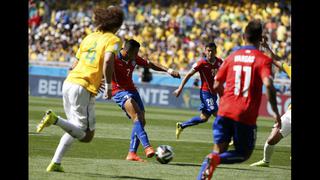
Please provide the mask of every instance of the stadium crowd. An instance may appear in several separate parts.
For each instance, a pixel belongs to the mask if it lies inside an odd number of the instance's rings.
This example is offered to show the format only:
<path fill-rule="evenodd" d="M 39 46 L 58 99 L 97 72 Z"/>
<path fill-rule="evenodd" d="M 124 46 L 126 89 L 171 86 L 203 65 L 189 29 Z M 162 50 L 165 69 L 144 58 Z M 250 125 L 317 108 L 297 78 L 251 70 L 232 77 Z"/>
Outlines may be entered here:
<path fill-rule="evenodd" d="M 122 3 L 126 16 L 125 22 L 117 33 L 123 40 L 133 38 L 143 45 L 140 50 L 141 56 L 171 68 L 182 71 L 187 71 L 202 55 L 205 44 L 209 41 L 214 40 L 217 45 L 217 56 L 223 59 L 229 54 L 236 45 L 241 45 L 241 32 L 248 21 L 254 18 L 260 19 L 264 22 L 267 35 L 273 50 L 279 56 L 291 62 L 291 9 L 290 2 L 284 1 L 262 1 L 246 0 L 238 1 L 234 0 L 200 1 L 195 0 L 191 1 L 159 1 L 160 3 L 151 0 L 137 1 L 123 0 L 119 2 Z M 92 13 L 95 1 L 66 1 L 68 4 L 61 8 L 58 3 L 52 0 L 29 0 L 29 62 L 49 61 L 68 62 L 72 61 L 78 48 L 78 45 L 86 35 L 94 31 L 92 22 L 93 18 Z"/>

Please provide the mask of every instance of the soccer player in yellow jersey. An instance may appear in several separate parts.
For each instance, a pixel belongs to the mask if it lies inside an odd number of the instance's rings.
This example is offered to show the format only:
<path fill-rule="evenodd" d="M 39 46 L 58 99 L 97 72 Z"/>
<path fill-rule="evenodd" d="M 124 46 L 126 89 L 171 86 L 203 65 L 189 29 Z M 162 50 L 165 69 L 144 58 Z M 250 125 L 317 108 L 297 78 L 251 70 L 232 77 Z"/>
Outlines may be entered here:
<path fill-rule="evenodd" d="M 274 146 L 283 138 L 287 136 L 291 133 L 291 105 L 289 105 L 288 109 L 285 113 L 281 118 L 281 128 L 276 128 L 276 126 L 274 126 L 264 146 L 264 155 L 263 159 L 257 162 L 250 165 L 251 166 L 269 167 L 270 162 L 272 154 L 274 150 Z M 287 63 L 283 62 L 280 61 L 281 58 L 274 54 L 266 42 L 268 42 L 267 41 L 266 37 L 262 43 L 262 46 L 266 48 L 266 50 L 270 53 L 272 58 L 273 58 L 273 64 L 277 67 L 285 72 L 289 77 L 291 80 L 291 67 Z"/>
<path fill-rule="evenodd" d="M 66 120 L 55 114 L 52 110 L 48 110 L 42 120 L 37 127 L 37 132 L 41 132 L 45 126 L 47 127 L 53 124 L 59 126 L 66 132 L 62 137 L 51 162 L 47 168 L 48 172 L 53 171 L 62 172 L 64 171 L 61 165 L 61 161 L 64 154 L 70 147 L 73 142 L 77 139 L 81 142 L 89 142 L 93 139 L 95 128 L 95 96 L 97 95 L 103 76 L 105 80 L 105 91 L 104 98 L 111 99 L 112 94 L 111 87 L 112 75 L 114 71 L 114 58 L 120 49 L 121 45 L 121 40 L 115 34 L 122 24 L 124 17 L 123 11 L 118 7 L 114 6 L 110 6 L 107 8 L 96 8 L 94 11 L 95 23 L 97 27 L 96 31 L 85 37 L 81 43 L 78 51 L 76 55 L 77 61 L 73 64 L 72 69 L 64 82 L 62 90 L 63 96 L 63 101 L 64 109 L 68 120 Z"/>

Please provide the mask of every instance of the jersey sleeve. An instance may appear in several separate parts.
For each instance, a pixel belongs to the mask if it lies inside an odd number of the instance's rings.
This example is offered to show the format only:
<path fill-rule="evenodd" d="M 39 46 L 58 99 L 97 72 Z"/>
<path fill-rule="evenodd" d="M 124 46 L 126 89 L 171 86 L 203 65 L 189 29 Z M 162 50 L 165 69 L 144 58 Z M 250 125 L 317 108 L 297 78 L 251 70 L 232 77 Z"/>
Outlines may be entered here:
<path fill-rule="evenodd" d="M 108 52 L 110 52 L 116 54 L 118 53 L 121 47 L 121 40 L 119 38 L 115 37 L 111 39 L 110 40 L 110 41 L 105 48 L 105 53 Z"/>
<path fill-rule="evenodd" d="M 282 67 L 285 72 L 289 77 L 291 80 L 291 66 L 290 66 L 286 63 L 282 63 Z"/>
<path fill-rule="evenodd" d="M 260 75 L 261 79 L 264 79 L 266 77 L 270 77 L 272 76 L 272 72 L 271 68 L 272 64 L 272 59 L 270 58 L 266 58 L 264 61 L 260 71 Z"/>
<path fill-rule="evenodd" d="M 139 56 L 138 57 L 137 55 L 136 60 L 137 65 L 142 66 L 144 67 L 149 65 L 149 61 L 144 59 Z"/>
<path fill-rule="evenodd" d="M 228 59 L 227 59 L 223 61 L 218 70 L 217 73 L 214 78 L 216 81 L 225 82 L 226 80 L 228 65 L 227 66 L 228 62 Z"/>
<path fill-rule="evenodd" d="M 203 64 L 201 60 L 193 64 L 192 69 L 194 69 L 196 72 L 200 70 L 202 66 L 202 64 Z"/>

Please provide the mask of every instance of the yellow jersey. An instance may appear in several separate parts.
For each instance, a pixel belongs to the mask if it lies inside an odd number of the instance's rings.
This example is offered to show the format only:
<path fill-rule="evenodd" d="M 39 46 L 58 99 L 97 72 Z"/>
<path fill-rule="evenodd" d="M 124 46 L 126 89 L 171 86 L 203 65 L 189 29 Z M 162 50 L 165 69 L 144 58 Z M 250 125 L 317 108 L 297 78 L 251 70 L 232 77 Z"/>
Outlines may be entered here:
<path fill-rule="evenodd" d="M 291 66 L 290 66 L 286 63 L 282 63 L 282 68 L 289 77 L 291 80 Z M 291 109 L 291 103 L 288 107 L 288 110 Z"/>
<path fill-rule="evenodd" d="M 106 52 L 110 52 L 116 54 L 118 53 L 122 45 L 120 38 L 112 33 L 108 32 L 104 33 L 100 31 L 97 31 L 90 34 L 83 39 L 77 52 L 76 57 L 78 59 L 78 63 L 74 69 L 70 71 L 66 79 L 66 81 L 73 83 L 78 84 L 82 86 L 95 95 L 98 93 L 99 86 L 100 86 L 103 75 L 103 68 L 104 56 Z"/>

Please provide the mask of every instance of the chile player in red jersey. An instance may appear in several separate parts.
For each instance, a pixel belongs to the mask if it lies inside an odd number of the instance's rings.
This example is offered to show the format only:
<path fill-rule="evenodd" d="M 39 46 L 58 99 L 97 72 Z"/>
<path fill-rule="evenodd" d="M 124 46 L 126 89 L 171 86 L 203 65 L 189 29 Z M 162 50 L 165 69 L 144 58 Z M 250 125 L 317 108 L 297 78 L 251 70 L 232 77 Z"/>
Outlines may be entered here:
<path fill-rule="evenodd" d="M 179 139 L 179 137 L 184 128 L 191 126 L 198 125 L 196 124 L 207 122 L 211 115 L 215 116 L 218 109 L 217 102 L 217 94 L 213 90 L 214 78 L 220 66 L 224 62 L 220 58 L 216 57 L 216 46 L 214 42 L 208 43 L 205 47 L 205 57 L 199 60 L 192 68 L 187 74 L 180 84 L 179 88 L 174 91 L 174 96 L 178 97 L 182 91 L 183 88 L 191 76 L 193 76 L 196 72 L 200 72 L 201 81 L 200 98 L 201 102 L 199 110 L 201 110 L 200 116 L 196 116 L 185 122 L 180 122 L 176 123 L 176 139 Z"/>
<path fill-rule="evenodd" d="M 203 162 L 197 179 L 211 179 L 214 169 L 220 164 L 240 163 L 246 161 L 251 155 L 254 149 L 257 129 L 256 122 L 262 94 L 262 86 L 265 85 L 267 98 L 275 114 L 276 126 L 281 127 L 281 121 L 276 102 L 276 92 L 273 83 L 271 67 L 272 59 L 263 54 L 259 49 L 262 38 L 262 26 L 261 21 L 253 20 L 246 26 L 244 36 L 245 45 L 239 48 L 226 58 L 219 70 L 215 78 L 214 89 L 220 96 L 219 108 L 217 116 L 214 122 L 213 129 L 214 145 L 212 153 L 206 156 Z M 228 150 L 229 142 L 233 138 L 235 150 Z M 224 88 L 224 83 L 226 84 Z"/>
<path fill-rule="evenodd" d="M 141 99 L 139 94 L 133 82 L 132 78 L 132 74 L 134 70 L 136 65 L 148 67 L 156 71 L 168 72 L 172 77 L 176 78 L 180 78 L 180 74 L 175 71 L 149 61 L 145 60 L 138 56 L 140 45 L 137 41 L 131 39 L 125 42 L 124 47 L 115 58 L 114 65 L 114 72 L 112 80 L 112 98 L 126 113 L 128 117 L 133 120 L 133 126 L 130 143 L 129 152 L 125 160 L 138 161 L 144 161 L 136 154 L 140 141 L 144 149 L 145 153 L 148 158 L 152 158 L 155 152 L 150 143 L 147 134 L 144 129 L 145 123 L 145 113 L 144 106 Z"/>

